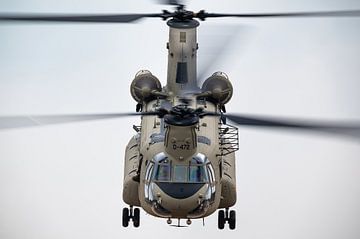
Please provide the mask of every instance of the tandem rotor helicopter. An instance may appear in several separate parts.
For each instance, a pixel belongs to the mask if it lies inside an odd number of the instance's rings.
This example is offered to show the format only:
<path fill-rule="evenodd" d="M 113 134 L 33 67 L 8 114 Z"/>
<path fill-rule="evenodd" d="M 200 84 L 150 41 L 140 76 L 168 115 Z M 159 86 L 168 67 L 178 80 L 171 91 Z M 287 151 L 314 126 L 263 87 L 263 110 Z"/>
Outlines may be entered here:
<path fill-rule="evenodd" d="M 304 121 L 270 117 L 258 117 L 242 114 L 226 113 L 225 105 L 229 102 L 233 94 L 233 87 L 225 72 L 216 72 L 206 79 L 203 84 L 199 85 L 204 79 L 199 79 L 197 75 L 197 29 L 200 25 L 198 20 L 204 21 L 209 18 L 232 17 L 244 18 L 295 17 L 360 17 L 360 10 L 316 12 L 254 13 L 239 14 L 209 13 L 204 10 L 197 12 L 187 10 L 185 5 L 176 0 L 167 0 L 162 3 L 175 6 L 175 11 L 164 10 L 160 13 L 150 14 L 81 15 L 0 14 L 0 22 L 20 21 L 31 22 L 72 22 L 95 23 L 129 23 L 145 18 L 159 18 L 165 21 L 169 28 L 169 38 L 167 44 L 168 53 L 167 82 L 164 88 L 157 77 L 147 70 L 142 70 L 137 73 L 130 86 L 130 92 L 136 103 L 136 112 L 131 113 L 19 116 L 0 116 L 0 129 L 7 129 L 42 125 L 134 116 L 141 116 L 141 126 L 132 126 L 136 132 L 127 145 L 125 153 L 123 191 L 123 201 L 130 206 L 122 209 L 122 225 L 127 228 L 131 220 L 135 228 L 140 226 L 140 207 L 153 216 L 166 219 L 168 224 L 172 224 L 173 219 L 178 220 L 178 227 L 182 218 L 190 226 L 192 219 L 203 219 L 218 211 L 218 229 L 224 229 L 226 222 L 232 230 L 236 228 L 236 211 L 229 209 L 236 204 L 236 194 L 235 153 L 239 148 L 238 126 L 267 127 L 278 129 L 289 129 L 318 132 L 356 138 L 360 138 L 360 124 L 352 122 L 333 123 Z M 234 125 L 228 124 L 230 120 Z"/>

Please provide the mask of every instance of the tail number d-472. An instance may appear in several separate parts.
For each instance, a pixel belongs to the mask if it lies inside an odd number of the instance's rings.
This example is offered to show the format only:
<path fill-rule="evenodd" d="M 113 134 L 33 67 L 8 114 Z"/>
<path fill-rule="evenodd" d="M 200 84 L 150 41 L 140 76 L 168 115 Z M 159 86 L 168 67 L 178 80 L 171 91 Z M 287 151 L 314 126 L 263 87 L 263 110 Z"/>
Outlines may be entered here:
<path fill-rule="evenodd" d="M 172 146 L 173 150 L 180 150 L 178 149 L 185 150 L 190 150 L 190 144 L 173 144 Z"/>

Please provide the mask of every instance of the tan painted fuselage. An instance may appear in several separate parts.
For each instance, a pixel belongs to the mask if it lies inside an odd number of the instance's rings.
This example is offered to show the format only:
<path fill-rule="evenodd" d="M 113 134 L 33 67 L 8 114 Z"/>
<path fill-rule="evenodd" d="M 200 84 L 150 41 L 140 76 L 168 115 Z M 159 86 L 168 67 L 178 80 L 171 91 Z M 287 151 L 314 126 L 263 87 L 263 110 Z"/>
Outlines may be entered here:
<path fill-rule="evenodd" d="M 195 124 L 182 126 L 169 124 L 162 118 L 155 116 L 142 116 L 140 130 L 129 142 L 125 154 L 123 198 L 124 202 L 132 206 L 140 206 L 148 213 L 157 217 L 172 218 L 204 218 L 220 208 L 228 208 L 234 205 L 236 201 L 235 153 L 233 152 L 225 155 L 222 148 L 226 140 L 222 136 L 220 128 L 223 124 L 218 116 L 200 118 Z M 162 91 L 167 96 L 140 103 L 143 112 L 150 112 L 160 108 L 171 107 L 182 104 L 181 99 L 184 95 L 184 91 L 190 89 L 199 89 L 196 74 L 196 57 L 198 46 L 196 39 L 196 30 L 198 23 L 194 21 L 187 26 L 180 25 L 176 23 L 168 23 L 170 30 L 168 48 L 168 75 L 167 84 Z M 192 163 L 197 157 L 203 161 L 203 165 L 206 175 L 203 182 L 182 182 L 178 181 L 176 173 L 177 168 L 187 169 L 189 174 Z M 157 157 L 163 157 L 170 169 L 170 180 L 163 182 L 152 182 L 150 174 L 154 174 Z M 195 109 L 202 107 L 209 112 L 219 113 L 220 108 L 219 104 L 192 96 L 187 107 Z"/>

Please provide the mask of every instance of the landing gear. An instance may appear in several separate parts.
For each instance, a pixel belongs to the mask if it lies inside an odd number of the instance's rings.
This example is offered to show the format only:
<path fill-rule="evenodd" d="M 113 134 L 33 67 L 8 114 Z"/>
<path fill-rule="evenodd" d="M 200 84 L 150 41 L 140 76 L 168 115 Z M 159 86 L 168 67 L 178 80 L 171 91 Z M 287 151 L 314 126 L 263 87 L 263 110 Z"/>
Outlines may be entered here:
<path fill-rule="evenodd" d="M 225 224 L 226 220 L 225 218 L 225 214 L 224 210 L 219 210 L 218 213 L 218 228 L 222 230 L 223 229 L 224 229 Z"/>
<path fill-rule="evenodd" d="M 123 208 L 122 215 L 122 223 L 123 227 L 128 227 L 130 218 L 129 211 L 129 209 L 127 208 Z"/>
<path fill-rule="evenodd" d="M 229 226 L 230 229 L 233 230 L 236 228 L 236 212 L 233 210 L 232 209 L 229 213 L 229 209 L 227 207 L 224 212 L 224 210 L 219 210 L 218 213 L 218 228 L 222 230 L 225 226 L 225 223 L 228 222 Z"/>
<path fill-rule="evenodd" d="M 236 228 L 236 212 L 233 210 L 231 210 L 230 213 L 229 220 L 228 218 L 229 227 L 232 231 L 233 230 Z"/>
<path fill-rule="evenodd" d="M 123 208 L 122 215 L 122 223 L 123 227 L 128 227 L 130 219 L 132 219 L 134 227 L 139 227 L 140 225 L 140 212 L 139 208 L 137 208 L 133 209 L 133 206 L 130 206 L 130 210 L 129 208 Z"/>
<path fill-rule="evenodd" d="M 134 211 L 132 221 L 133 219 L 133 223 L 134 227 L 139 227 L 140 225 L 140 210 L 139 208 L 135 208 Z"/>

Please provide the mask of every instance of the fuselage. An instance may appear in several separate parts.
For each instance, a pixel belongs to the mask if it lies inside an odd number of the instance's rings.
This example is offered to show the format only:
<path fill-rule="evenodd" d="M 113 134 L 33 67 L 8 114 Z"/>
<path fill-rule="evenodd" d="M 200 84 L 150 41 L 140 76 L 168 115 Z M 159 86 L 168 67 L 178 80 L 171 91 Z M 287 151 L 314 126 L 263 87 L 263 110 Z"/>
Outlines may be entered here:
<path fill-rule="evenodd" d="M 222 129 L 223 123 L 219 116 L 207 117 L 185 117 L 175 116 L 160 118 L 156 116 L 142 116 L 141 125 L 138 129 L 138 133 L 131 139 L 127 148 L 125 157 L 124 186 L 123 197 L 125 202 L 132 206 L 140 206 L 148 213 L 157 217 L 172 218 L 202 218 L 211 214 L 219 208 L 227 208 L 235 204 L 236 198 L 235 161 L 234 152 L 224 153 L 224 146 L 227 142 Z M 170 29 L 169 33 L 168 52 L 168 73 L 166 86 L 160 90 L 158 79 L 153 79 L 149 72 L 145 72 L 144 78 L 137 78 L 132 85 L 132 94 L 138 102 L 137 110 L 145 112 L 152 112 L 161 109 L 181 108 L 192 109 L 202 108 L 209 112 L 220 113 L 222 105 L 197 96 L 201 93 L 208 96 L 211 92 L 202 92 L 197 81 L 196 65 L 198 44 L 196 34 L 199 23 L 194 20 L 183 21 L 171 20 L 167 22 Z M 184 104 L 183 98 L 187 98 Z"/>
<path fill-rule="evenodd" d="M 198 124 L 191 126 L 178 126 L 166 125 L 164 119 L 160 119 L 156 117 L 144 117 L 142 121 L 140 154 L 144 155 L 141 170 L 139 190 L 139 197 L 146 199 L 141 201 L 141 206 L 150 214 L 163 217 L 190 218 L 195 217 L 202 217 L 216 210 L 220 202 L 220 198 L 221 190 L 216 190 L 219 186 L 220 181 L 219 158 L 220 152 L 218 147 L 218 129 L 219 119 L 215 117 L 202 118 Z M 155 102 L 148 104 L 147 110 L 151 111 Z M 213 105 L 208 105 L 208 110 L 215 110 Z M 204 206 L 196 211 L 199 206 Z M 161 177 L 161 173 L 166 175 Z"/>

